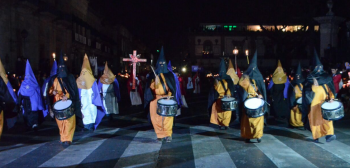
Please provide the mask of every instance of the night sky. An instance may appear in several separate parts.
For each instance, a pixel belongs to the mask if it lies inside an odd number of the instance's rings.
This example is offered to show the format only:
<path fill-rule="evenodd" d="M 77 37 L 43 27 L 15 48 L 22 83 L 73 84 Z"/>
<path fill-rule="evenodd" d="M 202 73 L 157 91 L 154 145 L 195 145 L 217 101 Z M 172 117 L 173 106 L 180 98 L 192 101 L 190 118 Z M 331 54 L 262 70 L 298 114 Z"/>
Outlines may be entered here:
<path fill-rule="evenodd" d="M 187 45 L 187 33 L 190 28 L 195 28 L 201 23 L 277 23 L 281 24 L 306 23 L 313 21 L 313 17 L 324 15 L 328 12 L 327 4 L 327 0 L 229 0 L 166 0 L 94 0 L 89 4 L 107 18 L 104 19 L 112 24 L 121 24 L 127 27 L 134 36 L 134 39 L 139 39 L 149 47 L 152 51 L 162 45 L 164 45 L 166 54 L 180 51 L 185 49 Z M 334 13 L 339 16 L 350 17 L 350 0 L 334 0 Z"/>

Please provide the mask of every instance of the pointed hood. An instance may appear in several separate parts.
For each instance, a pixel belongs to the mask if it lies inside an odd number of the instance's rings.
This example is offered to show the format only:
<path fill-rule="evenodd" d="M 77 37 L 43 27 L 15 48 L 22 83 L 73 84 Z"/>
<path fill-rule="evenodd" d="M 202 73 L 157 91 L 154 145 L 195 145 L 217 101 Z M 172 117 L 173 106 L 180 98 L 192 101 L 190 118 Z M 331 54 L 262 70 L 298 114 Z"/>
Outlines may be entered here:
<path fill-rule="evenodd" d="M 260 80 L 264 80 L 262 75 L 259 70 L 257 66 L 257 51 L 255 51 L 255 53 L 250 63 L 248 69 L 243 73 L 249 76 L 251 78 L 249 79 Z"/>
<path fill-rule="evenodd" d="M 56 75 L 57 73 L 57 62 L 55 61 L 54 60 L 51 71 L 50 72 L 50 77 Z"/>
<path fill-rule="evenodd" d="M 156 70 L 155 70 L 157 74 L 164 73 L 170 72 L 169 71 L 167 67 L 166 60 L 167 59 L 165 59 L 163 47 L 162 46 L 159 57 L 156 64 Z"/>
<path fill-rule="evenodd" d="M 167 66 L 167 69 L 171 72 L 173 72 L 171 62 L 170 60 Z"/>
<path fill-rule="evenodd" d="M 278 61 L 278 65 L 274 73 L 273 74 L 272 79 L 274 84 L 282 84 L 286 83 L 287 79 L 287 77 L 283 70 L 282 65 L 279 59 Z"/>
<path fill-rule="evenodd" d="M 30 64 L 29 61 L 30 60 L 27 60 L 26 65 L 25 76 L 24 80 L 21 84 L 19 91 L 23 96 L 31 96 L 35 93 L 36 89 L 40 89 L 40 88 L 34 74 Z"/>
<path fill-rule="evenodd" d="M 303 83 L 305 80 L 305 79 L 302 73 L 300 61 L 299 63 L 295 73 L 293 77 L 293 81 L 292 82 L 294 85 L 297 84 Z"/>
<path fill-rule="evenodd" d="M 323 66 L 321 62 L 317 53 L 316 49 L 314 49 L 314 59 L 313 60 L 314 66 L 318 66 L 322 65 Z"/>
<path fill-rule="evenodd" d="M 58 60 L 58 67 L 57 76 L 61 78 L 63 78 L 67 77 L 68 73 L 67 67 L 65 65 L 63 57 L 63 51 L 61 50 L 59 59 Z"/>
<path fill-rule="evenodd" d="M 226 79 L 231 79 L 229 78 L 231 77 L 226 74 L 227 70 L 225 62 L 223 58 L 221 58 L 221 61 L 219 66 L 219 70 L 218 72 L 219 76 L 215 78 L 219 80 Z"/>
<path fill-rule="evenodd" d="M 229 64 L 226 74 L 230 76 L 233 81 L 235 85 L 239 82 L 239 78 L 235 71 L 235 70 L 231 61 L 232 60 L 229 60 Z"/>
<path fill-rule="evenodd" d="M 109 68 L 107 62 L 105 64 L 105 68 L 103 72 L 103 74 L 100 78 L 100 82 L 103 84 L 107 84 L 108 85 L 114 82 L 115 78 L 115 76 L 111 70 Z"/>
<path fill-rule="evenodd" d="M 92 74 L 91 66 L 90 65 L 89 60 L 86 54 L 85 54 L 83 62 L 82 69 L 80 75 L 76 81 L 79 89 L 90 89 L 95 81 L 95 79 L 93 75 Z"/>
<path fill-rule="evenodd" d="M 0 61 L 0 75 L 3 80 L 7 86 L 8 80 L 8 78 L 6 76 L 6 72 L 2 63 L 1 58 Z"/>

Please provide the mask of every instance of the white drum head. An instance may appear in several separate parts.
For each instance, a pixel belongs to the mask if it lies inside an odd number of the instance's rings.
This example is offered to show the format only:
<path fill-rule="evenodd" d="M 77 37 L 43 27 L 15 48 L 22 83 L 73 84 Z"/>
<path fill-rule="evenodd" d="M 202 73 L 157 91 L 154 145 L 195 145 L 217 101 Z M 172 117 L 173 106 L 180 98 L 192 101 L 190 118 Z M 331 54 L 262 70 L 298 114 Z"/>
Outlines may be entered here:
<path fill-rule="evenodd" d="M 244 102 L 244 106 L 250 109 L 256 109 L 262 106 L 262 104 L 263 106 L 265 102 L 261 99 L 257 98 L 251 98 L 249 99 L 248 99 Z"/>
<path fill-rule="evenodd" d="M 235 99 L 231 97 L 229 98 L 226 97 L 221 99 L 223 101 L 229 101 L 230 102 L 235 100 Z"/>
<path fill-rule="evenodd" d="M 333 101 L 332 103 L 328 102 L 323 103 L 321 107 L 323 109 L 330 110 L 337 109 L 340 105 L 341 107 L 341 103 L 337 101 Z"/>
<path fill-rule="evenodd" d="M 296 102 L 299 104 L 302 104 L 302 98 L 298 98 Z"/>
<path fill-rule="evenodd" d="M 70 105 L 71 107 L 72 101 L 70 100 L 66 100 L 68 101 L 60 101 L 56 103 L 55 104 L 53 108 L 56 110 L 62 110 L 68 108 Z"/>
<path fill-rule="evenodd" d="M 165 99 L 161 99 L 157 102 L 160 104 L 167 105 L 174 105 L 178 103 L 174 100 L 170 99 L 170 100 Z"/>

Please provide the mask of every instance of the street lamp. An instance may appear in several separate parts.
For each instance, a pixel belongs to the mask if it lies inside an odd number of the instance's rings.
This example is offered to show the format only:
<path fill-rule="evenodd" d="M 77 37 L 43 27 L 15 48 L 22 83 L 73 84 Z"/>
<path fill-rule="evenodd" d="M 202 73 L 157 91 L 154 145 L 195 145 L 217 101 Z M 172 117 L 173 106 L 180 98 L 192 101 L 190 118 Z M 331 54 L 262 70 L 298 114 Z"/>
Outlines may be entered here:
<path fill-rule="evenodd" d="M 52 55 L 52 56 L 55 62 L 55 60 L 56 56 L 54 52 Z"/>
<path fill-rule="evenodd" d="M 245 52 L 247 59 L 248 65 L 249 63 L 249 50 L 247 49 L 246 48 Z"/>
<path fill-rule="evenodd" d="M 236 46 L 235 47 L 233 50 L 233 54 L 235 55 L 235 68 L 237 72 L 237 60 L 238 50 Z"/>
<path fill-rule="evenodd" d="M 65 62 L 66 61 L 68 60 L 68 57 L 65 53 L 63 58 Z"/>

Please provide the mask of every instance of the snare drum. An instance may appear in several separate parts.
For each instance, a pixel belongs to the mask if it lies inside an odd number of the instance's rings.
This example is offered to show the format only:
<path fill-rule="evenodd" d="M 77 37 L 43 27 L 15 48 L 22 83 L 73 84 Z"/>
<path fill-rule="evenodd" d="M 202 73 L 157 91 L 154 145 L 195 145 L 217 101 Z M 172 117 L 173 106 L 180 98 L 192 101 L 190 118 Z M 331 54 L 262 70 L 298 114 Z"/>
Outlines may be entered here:
<path fill-rule="evenodd" d="M 264 115 L 264 104 L 265 104 L 264 100 L 263 100 L 259 98 L 249 98 L 244 102 L 245 110 L 246 108 L 246 113 L 249 118 L 256 118 L 260 117 Z"/>
<path fill-rule="evenodd" d="M 344 117 L 344 108 L 342 103 L 338 101 L 334 100 L 332 103 L 328 102 L 324 102 L 321 106 L 322 115 L 325 120 L 338 120 Z"/>
<path fill-rule="evenodd" d="M 178 105 L 176 101 L 172 99 L 168 99 L 164 98 L 157 100 L 157 114 L 161 116 L 168 116 L 172 117 L 176 115 L 177 113 Z"/>
<path fill-rule="evenodd" d="M 298 105 L 299 111 L 302 112 L 302 97 L 298 98 L 296 101 L 296 105 Z"/>
<path fill-rule="evenodd" d="M 72 105 L 72 101 L 69 99 L 66 101 L 64 101 L 60 100 L 54 103 L 53 107 L 53 111 L 55 115 L 55 117 L 59 120 L 64 120 L 69 118 L 73 116 L 74 114 L 74 109 Z"/>
<path fill-rule="evenodd" d="M 237 101 L 236 102 L 235 98 L 231 97 L 225 97 L 221 99 L 221 107 L 222 111 L 232 111 L 236 109 Z"/>

